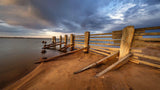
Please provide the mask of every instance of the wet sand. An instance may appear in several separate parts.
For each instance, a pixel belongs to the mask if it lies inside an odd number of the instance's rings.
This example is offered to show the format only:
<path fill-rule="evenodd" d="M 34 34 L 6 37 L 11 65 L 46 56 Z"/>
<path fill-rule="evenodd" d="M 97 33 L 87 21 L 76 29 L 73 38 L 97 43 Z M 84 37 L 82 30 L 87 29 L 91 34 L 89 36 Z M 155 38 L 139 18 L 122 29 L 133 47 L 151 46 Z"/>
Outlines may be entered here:
<path fill-rule="evenodd" d="M 129 62 L 122 67 L 117 70 L 113 70 L 98 78 L 94 77 L 97 73 L 104 69 L 111 64 L 117 60 L 108 61 L 106 65 L 102 65 L 101 67 L 90 69 L 84 72 L 78 74 L 74 74 L 72 73 L 92 63 L 104 57 L 104 56 L 92 53 L 86 54 L 85 54 L 81 51 L 76 53 L 59 58 L 58 58 L 54 61 L 49 62 L 45 63 L 42 63 L 35 69 L 30 73 L 24 77 L 13 84 L 5 88 L 5 90 L 11 90 L 15 89 L 26 90 L 26 89 L 33 90 L 51 90 L 49 89 L 58 90 L 135 90 L 159 90 L 160 88 L 160 84 L 159 86 L 160 80 L 160 70 L 158 69 L 143 65 L 139 65 Z"/>

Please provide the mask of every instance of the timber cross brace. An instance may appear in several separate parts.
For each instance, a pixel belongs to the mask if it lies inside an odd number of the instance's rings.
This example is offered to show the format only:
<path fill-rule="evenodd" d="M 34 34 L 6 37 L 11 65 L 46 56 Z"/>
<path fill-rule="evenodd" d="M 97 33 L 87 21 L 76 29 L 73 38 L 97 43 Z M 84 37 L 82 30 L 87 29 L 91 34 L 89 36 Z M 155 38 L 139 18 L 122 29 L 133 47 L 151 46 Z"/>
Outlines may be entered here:
<path fill-rule="evenodd" d="M 36 63 L 38 63 L 51 61 L 56 58 L 62 56 L 68 55 L 72 53 L 74 53 L 78 51 L 83 51 L 84 53 L 88 53 L 92 52 L 98 54 L 104 55 L 105 57 L 101 59 L 96 62 L 89 65 L 73 73 L 75 74 L 79 73 L 97 66 L 98 65 L 104 64 L 108 62 L 107 61 L 115 59 L 117 59 L 118 60 L 114 63 L 113 63 L 108 67 L 94 76 L 98 77 L 111 70 L 116 69 L 120 67 L 129 61 L 139 64 L 143 64 L 158 68 L 160 68 L 160 65 L 153 63 L 140 60 L 139 56 L 140 57 L 145 58 L 160 62 L 160 58 L 158 57 L 147 55 L 142 54 L 142 47 L 146 47 L 150 45 L 155 46 L 160 46 L 160 44 L 159 43 L 157 44 L 156 42 L 160 42 L 160 38 L 153 38 L 151 37 L 147 38 L 143 38 L 143 36 L 149 35 L 153 36 L 156 35 L 160 35 L 160 33 L 158 32 L 152 32 L 154 30 L 160 29 L 160 26 L 155 27 L 139 28 L 135 29 L 134 26 L 128 26 L 123 29 L 124 30 L 113 31 L 110 33 L 90 34 L 90 32 L 88 31 L 83 34 L 85 35 L 77 35 L 71 34 L 69 38 L 68 37 L 66 34 L 62 39 L 62 36 L 59 37 L 59 42 L 55 42 L 58 41 L 55 36 L 53 36 L 51 44 L 45 45 L 44 49 L 45 48 L 55 48 L 56 50 L 56 46 L 59 46 L 59 51 L 68 52 L 51 58 L 46 60 L 43 60 Z M 152 31 L 151 32 L 148 33 L 145 32 L 145 30 L 146 30 Z M 70 51 L 68 51 L 68 48 L 70 48 Z"/>

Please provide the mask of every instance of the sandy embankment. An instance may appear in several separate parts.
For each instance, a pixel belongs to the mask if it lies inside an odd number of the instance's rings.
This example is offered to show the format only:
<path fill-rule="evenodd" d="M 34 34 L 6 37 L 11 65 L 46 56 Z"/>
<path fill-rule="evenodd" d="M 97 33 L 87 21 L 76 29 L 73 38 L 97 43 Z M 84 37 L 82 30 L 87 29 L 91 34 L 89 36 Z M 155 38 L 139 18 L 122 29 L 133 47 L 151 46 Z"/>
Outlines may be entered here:
<path fill-rule="evenodd" d="M 133 63 L 128 63 L 122 67 L 120 69 L 109 72 L 101 77 L 99 78 L 95 78 L 94 75 L 98 72 L 99 72 L 115 61 L 108 61 L 107 64 L 97 68 L 90 69 L 84 72 L 74 75 L 73 72 L 78 70 L 85 66 L 89 65 L 89 64 L 98 60 L 104 57 L 104 56 L 91 53 L 87 54 L 85 54 L 80 51 L 76 53 L 59 58 L 54 61 L 49 62 L 41 64 L 34 70 L 29 74 L 20 80 L 4 89 L 9 90 L 18 89 L 22 90 L 26 89 L 33 90 L 51 90 L 49 89 L 56 90 L 135 90 L 156 90 L 160 89 L 160 84 L 159 86 L 160 80 L 160 71 L 157 69 L 143 65 L 137 65 Z"/>

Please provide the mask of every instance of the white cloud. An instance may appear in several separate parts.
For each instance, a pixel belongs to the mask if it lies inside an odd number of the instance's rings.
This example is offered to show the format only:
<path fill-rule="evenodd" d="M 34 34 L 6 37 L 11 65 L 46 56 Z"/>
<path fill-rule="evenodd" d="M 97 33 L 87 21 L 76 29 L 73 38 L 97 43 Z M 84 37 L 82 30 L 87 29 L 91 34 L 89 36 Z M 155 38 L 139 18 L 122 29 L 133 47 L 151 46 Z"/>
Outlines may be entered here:
<path fill-rule="evenodd" d="M 147 4 L 141 4 L 141 7 L 145 7 L 149 5 Z"/>
<path fill-rule="evenodd" d="M 114 10 L 110 13 L 107 15 L 112 19 L 117 19 L 124 20 L 125 17 L 124 16 L 125 13 L 131 8 L 135 6 L 136 6 L 136 4 L 128 3 L 127 4 L 121 5 L 117 8 L 114 9 L 116 10 Z"/>

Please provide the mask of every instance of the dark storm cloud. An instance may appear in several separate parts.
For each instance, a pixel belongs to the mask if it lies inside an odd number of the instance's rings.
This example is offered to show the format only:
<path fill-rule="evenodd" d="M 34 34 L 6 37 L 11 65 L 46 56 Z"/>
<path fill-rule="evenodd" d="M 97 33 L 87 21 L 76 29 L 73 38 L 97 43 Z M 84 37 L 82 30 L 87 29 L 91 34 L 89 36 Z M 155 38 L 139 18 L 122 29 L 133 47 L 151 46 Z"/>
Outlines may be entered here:
<path fill-rule="evenodd" d="M 100 4 L 99 0 L 94 0 L 94 3 L 93 0 L 83 0 L 85 1 L 79 0 L 46 0 L 45 2 L 42 0 L 33 0 L 32 3 L 35 8 L 40 11 L 43 17 L 41 17 L 49 21 L 54 25 L 58 27 L 59 25 L 63 24 L 66 30 L 67 28 L 68 30 L 69 31 L 76 30 L 84 27 L 78 27 L 74 25 L 76 24 L 83 25 L 84 21 L 86 21 L 89 17 L 95 13 L 96 13 L 97 9 L 98 8 Z"/>
<path fill-rule="evenodd" d="M 89 30 L 93 32 L 98 32 L 96 31 L 104 32 L 108 32 L 114 30 L 118 30 L 128 25 L 134 25 L 137 27 L 155 26 L 159 24 L 160 22 L 160 1 L 158 0 L 125 0 L 121 1 L 117 0 L 0 0 L 0 20 L 2 20 L 9 24 L 17 26 L 21 26 L 39 31 L 41 31 L 45 29 L 55 32 L 74 33 L 82 33 L 85 31 Z M 0 30 L 1 31 L 6 31 L 1 25 Z"/>

